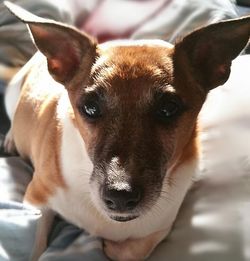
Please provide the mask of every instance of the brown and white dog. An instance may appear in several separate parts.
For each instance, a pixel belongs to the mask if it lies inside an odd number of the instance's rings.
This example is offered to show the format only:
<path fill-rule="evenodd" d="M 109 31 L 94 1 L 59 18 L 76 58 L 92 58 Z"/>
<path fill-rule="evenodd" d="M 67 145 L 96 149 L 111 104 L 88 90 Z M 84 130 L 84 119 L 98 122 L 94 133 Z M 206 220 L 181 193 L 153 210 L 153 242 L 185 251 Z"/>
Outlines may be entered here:
<path fill-rule="evenodd" d="M 7 90 L 6 97 L 7 112 L 11 119 L 11 129 L 6 138 L 5 147 L 9 151 L 16 149 L 23 158 L 31 161 L 34 167 L 34 176 L 27 189 L 24 200 L 42 209 L 52 209 L 74 224 L 104 239 L 104 249 L 107 256 L 114 260 L 141 260 L 146 258 L 163 238 L 167 235 L 176 217 L 178 210 L 199 166 L 199 126 L 198 115 L 209 91 L 227 81 L 230 73 L 231 62 L 241 51 L 247 43 L 250 33 L 250 17 L 221 22 L 195 31 L 181 40 L 174 46 L 159 40 L 131 41 L 116 41 L 99 44 L 91 37 L 67 25 L 37 17 L 8 2 L 7 7 L 21 20 L 27 24 L 36 45 L 39 51 L 14 78 Z"/>

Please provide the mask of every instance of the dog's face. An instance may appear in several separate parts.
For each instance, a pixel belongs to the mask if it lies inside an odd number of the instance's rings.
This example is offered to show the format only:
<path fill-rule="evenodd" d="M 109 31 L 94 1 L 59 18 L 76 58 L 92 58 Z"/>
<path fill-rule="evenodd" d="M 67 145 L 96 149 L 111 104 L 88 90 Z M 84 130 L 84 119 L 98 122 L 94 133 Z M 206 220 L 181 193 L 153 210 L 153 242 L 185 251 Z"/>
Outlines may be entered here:
<path fill-rule="evenodd" d="M 98 46 L 96 57 L 87 80 L 84 85 L 71 88 L 69 93 L 76 117 L 77 126 L 87 147 L 88 152 L 94 166 L 90 182 L 95 201 L 112 219 L 124 221 L 137 217 L 152 207 L 162 193 L 167 193 L 162 186 L 164 178 L 169 170 L 175 165 L 182 155 L 184 149 L 190 141 L 196 126 L 197 115 L 205 98 L 206 92 L 193 85 L 185 84 L 185 81 L 176 82 L 173 64 L 174 48 L 167 44 L 147 41 L 142 45 L 140 41 L 131 45 L 111 43 Z"/>
<path fill-rule="evenodd" d="M 185 160 L 196 154 L 195 141 L 198 114 L 209 90 L 225 82 L 229 78 L 231 61 L 235 58 L 247 43 L 250 33 L 250 17 L 211 25 L 205 28 L 195 31 L 173 46 L 164 43 L 154 42 L 136 42 L 129 44 L 114 43 L 99 45 L 90 37 L 70 27 L 58 23 L 33 16 L 16 7 L 10 6 L 11 10 L 22 20 L 27 23 L 38 48 L 47 58 L 49 72 L 55 80 L 63 84 L 68 91 L 69 96 L 74 113 L 75 123 L 81 134 L 94 167 L 89 181 L 93 192 L 93 199 L 102 210 L 111 218 L 118 221 L 127 221 L 137 217 L 151 208 L 162 195 L 167 196 L 174 182 L 174 169 Z M 168 180 L 168 186 L 163 186 L 163 180 Z"/>

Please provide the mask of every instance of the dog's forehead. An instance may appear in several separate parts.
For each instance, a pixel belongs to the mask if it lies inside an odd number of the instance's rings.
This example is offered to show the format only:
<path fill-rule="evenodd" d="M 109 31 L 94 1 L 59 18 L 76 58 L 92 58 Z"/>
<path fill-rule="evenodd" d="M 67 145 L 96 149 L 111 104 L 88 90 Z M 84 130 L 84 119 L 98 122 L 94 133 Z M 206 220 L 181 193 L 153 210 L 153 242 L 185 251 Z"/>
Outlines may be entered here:
<path fill-rule="evenodd" d="M 144 74 L 149 68 L 153 69 L 159 67 L 157 68 L 161 68 L 165 65 L 168 65 L 171 61 L 171 56 L 173 48 L 171 44 L 161 40 L 142 40 L 132 41 L 120 40 L 118 41 L 113 41 L 109 42 L 99 45 L 99 49 L 100 59 L 97 60 L 96 67 L 100 66 L 105 64 L 111 66 L 118 68 L 121 66 L 123 70 L 127 69 L 131 72 L 131 68 L 133 72 L 137 69 L 145 69 Z M 140 70 L 137 70 L 139 74 Z"/>
<path fill-rule="evenodd" d="M 136 41 L 114 41 L 99 45 L 98 48 L 98 57 L 92 68 L 91 75 L 95 85 L 104 87 L 109 90 L 113 91 L 117 90 L 121 95 L 122 89 L 129 94 L 131 91 L 140 93 L 143 89 L 144 92 L 153 88 L 171 84 L 172 75 L 173 71 L 172 60 L 173 47 L 166 42 L 159 40 L 140 40 Z M 133 97 L 136 97 L 135 92 Z"/>

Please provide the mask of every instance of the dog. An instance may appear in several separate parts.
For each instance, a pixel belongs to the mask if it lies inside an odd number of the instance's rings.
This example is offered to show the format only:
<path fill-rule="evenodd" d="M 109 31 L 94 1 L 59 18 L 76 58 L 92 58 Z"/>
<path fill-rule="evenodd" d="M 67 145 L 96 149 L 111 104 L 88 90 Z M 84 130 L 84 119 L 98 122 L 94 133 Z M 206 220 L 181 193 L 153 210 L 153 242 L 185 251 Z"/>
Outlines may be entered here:
<path fill-rule="evenodd" d="M 104 239 L 104 250 L 109 259 L 122 261 L 146 259 L 160 242 L 168 235 L 183 200 L 199 168 L 200 151 L 199 132 L 199 114 L 209 91 L 225 83 L 230 75 L 231 61 L 238 56 L 248 42 L 250 34 L 250 16 L 221 22 L 196 30 L 177 42 L 174 46 L 162 40 L 139 40 L 133 41 L 121 40 L 98 44 L 94 38 L 70 26 L 50 20 L 38 17 L 7 1 L 6 6 L 12 13 L 27 25 L 38 51 L 34 56 L 15 76 L 6 90 L 6 109 L 11 121 L 11 127 L 6 137 L 5 147 L 8 152 L 15 151 L 34 166 L 34 174 L 25 194 L 25 201 L 45 212 L 50 208 L 72 223 Z M 46 233 L 41 231 L 39 245 L 45 247 L 49 220 L 45 218 Z M 39 257 L 39 253 L 34 253 L 35 259 Z"/>

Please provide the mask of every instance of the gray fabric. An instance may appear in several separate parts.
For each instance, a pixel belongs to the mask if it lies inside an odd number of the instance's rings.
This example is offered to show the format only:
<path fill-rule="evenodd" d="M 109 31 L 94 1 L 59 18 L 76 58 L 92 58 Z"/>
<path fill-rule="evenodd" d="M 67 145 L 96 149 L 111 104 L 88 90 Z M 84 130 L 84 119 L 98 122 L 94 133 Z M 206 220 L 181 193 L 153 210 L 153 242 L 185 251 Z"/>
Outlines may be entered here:
<path fill-rule="evenodd" d="M 158 16 L 154 17 L 137 30 L 132 36 L 133 39 L 152 38 L 160 38 L 172 42 L 186 34 L 195 28 L 214 22 L 229 18 L 237 17 L 237 13 L 229 0 L 213 0 L 207 1 L 193 0 L 189 1 L 185 0 L 174 0 L 160 12 Z M 0 0 L 0 62 L 12 66 L 21 66 L 33 55 L 36 50 L 30 39 L 26 27 L 7 11 L 3 4 L 3 0 Z M 74 3 L 70 4 L 63 0 L 62 3 L 65 7 L 59 9 L 57 0 L 54 4 L 52 0 L 11 0 L 14 2 L 37 15 L 68 23 L 73 23 L 77 17 L 73 15 L 80 15 L 86 17 L 88 13 L 87 9 L 95 6 L 88 1 L 84 2 L 80 5 L 75 3 L 78 8 L 73 12 Z M 83 19 L 82 17 L 77 19 Z"/>
<path fill-rule="evenodd" d="M 31 167 L 24 162 L 18 157 L 11 157 L 7 158 L 0 158 L 0 261 L 5 261 L 9 260 L 14 261 L 25 261 L 29 260 L 34 241 L 37 223 L 37 222 L 41 216 L 40 211 L 28 207 L 21 203 L 23 200 L 23 196 L 27 186 L 31 179 Z"/>
<path fill-rule="evenodd" d="M 4 87 L 5 87 L 5 83 L 4 82 L 0 80 L 0 94 L 3 93 Z"/>
<path fill-rule="evenodd" d="M 21 203 L 23 201 L 23 197 L 27 186 L 31 179 L 32 172 L 32 168 L 26 163 L 18 157 L 9 157 L 7 158 L 0 158 L 0 198 L 1 202 L 6 201 L 4 202 L 11 201 L 17 202 Z"/>
<path fill-rule="evenodd" d="M 14 261 L 25 261 L 29 260 L 32 247 L 33 247 L 34 240 L 37 222 L 40 216 L 39 212 L 32 209 L 27 208 L 22 204 L 9 201 L 7 202 L 0 201 L 0 258 L 1 261 L 9 260 Z"/>
<path fill-rule="evenodd" d="M 14 66 L 16 67 L 24 65 L 31 56 L 35 53 L 36 49 L 32 42 L 27 29 L 25 25 L 21 22 L 16 19 L 6 8 L 3 3 L 3 0 L 0 0 L 0 59 L 1 63 L 5 64 L 9 66 Z M 56 6 L 49 2 L 45 0 L 38 0 L 34 1 L 30 0 L 16 0 L 11 2 L 13 2 L 21 6 L 35 14 L 44 17 L 53 19 L 59 21 L 70 23 L 71 21 L 69 15 L 66 13 L 60 12 Z"/>
<path fill-rule="evenodd" d="M 154 17 L 137 30 L 132 36 L 133 39 L 154 38 L 166 40 L 173 43 L 180 38 L 184 36 L 196 28 L 220 21 L 226 19 L 234 18 L 238 16 L 234 5 L 228 0 L 211 0 L 207 1 L 195 0 L 176 0 L 170 2 L 170 4 L 165 7 L 158 16 Z"/>
<path fill-rule="evenodd" d="M 108 260 L 103 252 L 102 239 L 94 237 L 74 226 L 62 220 L 60 220 L 55 226 L 51 236 L 51 242 L 48 248 L 38 261 L 67 261 L 69 260 L 80 261 L 84 260 L 89 261 L 104 261 Z"/>

